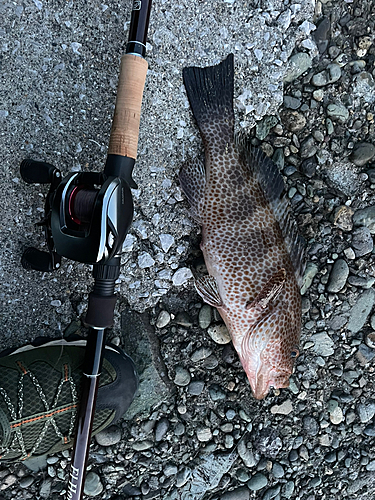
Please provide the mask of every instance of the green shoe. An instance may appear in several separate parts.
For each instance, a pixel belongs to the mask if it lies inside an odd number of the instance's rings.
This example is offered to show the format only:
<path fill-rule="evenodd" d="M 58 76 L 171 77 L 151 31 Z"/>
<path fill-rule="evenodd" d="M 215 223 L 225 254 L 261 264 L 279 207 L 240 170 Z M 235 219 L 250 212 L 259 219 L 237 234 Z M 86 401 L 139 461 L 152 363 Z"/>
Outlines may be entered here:
<path fill-rule="evenodd" d="M 85 340 L 68 341 L 64 339 L 58 339 L 38 346 L 28 345 L 7 354 L 0 354 L 0 460 L 12 462 L 58 452 L 73 445 L 76 412 L 78 404 L 84 354 Z M 131 404 L 138 386 L 138 379 L 133 361 L 118 348 L 112 345 L 106 345 L 93 426 L 93 435 L 119 420 Z"/>

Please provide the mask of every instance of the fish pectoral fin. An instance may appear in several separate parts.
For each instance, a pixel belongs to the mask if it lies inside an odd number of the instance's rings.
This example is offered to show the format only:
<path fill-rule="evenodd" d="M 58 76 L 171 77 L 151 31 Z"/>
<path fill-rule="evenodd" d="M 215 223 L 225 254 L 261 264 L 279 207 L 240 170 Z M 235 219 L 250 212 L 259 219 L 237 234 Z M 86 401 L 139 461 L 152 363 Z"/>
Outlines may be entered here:
<path fill-rule="evenodd" d="M 264 286 L 261 291 L 253 301 L 247 303 L 246 308 L 248 310 L 258 306 L 262 309 L 266 309 L 269 303 L 273 300 L 275 300 L 280 293 L 284 285 L 286 278 L 286 272 L 284 268 L 282 268 L 271 276 L 271 277 Z"/>
<path fill-rule="evenodd" d="M 224 307 L 224 304 L 219 293 L 217 282 L 215 278 L 211 276 L 205 276 L 200 278 L 195 281 L 195 287 L 198 293 L 202 298 L 205 302 L 214 307 L 220 308 Z"/>
<path fill-rule="evenodd" d="M 190 204 L 192 216 L 199 222 L 203 211 L 205 189 L 206 187 L 206 174 L 203 162 L 197 158 L 188 160 L 183 164 L 179 173 L 179 179 L 181 187 Z"/>

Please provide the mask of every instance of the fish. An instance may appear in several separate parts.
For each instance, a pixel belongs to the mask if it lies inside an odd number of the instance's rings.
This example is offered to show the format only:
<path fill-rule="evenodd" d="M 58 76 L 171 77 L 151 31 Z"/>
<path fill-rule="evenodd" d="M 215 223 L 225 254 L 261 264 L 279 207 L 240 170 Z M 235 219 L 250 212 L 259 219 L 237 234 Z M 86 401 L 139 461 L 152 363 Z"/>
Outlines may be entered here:
<path fill-rule="evenodd" d="M 203 142 L 205 159 L 191 158 L 182 164 L 179 174 L 180 186 L 190 205 L 190 214 L 202 227 L 201 248 L 208 274 L 195 278 L 195 288 L 204 301 L 217 309 L 226 325 L 249 382 L 253 396 L 262 400 L 272 388 L 287 388 L 298 355 L 301 330 L 301 296 L 300 291 L 305 260 L 305 242 L 299 231 L 291 209 L 282 176 L 277 167 L 261 150 L 251 146 L 249 136 L 235 133 L 234 98 L 234 56 L 231 54 L 219 64 L 202 68 L 192 66 L 183 68 L 183 80 L 190 106 Z"/>

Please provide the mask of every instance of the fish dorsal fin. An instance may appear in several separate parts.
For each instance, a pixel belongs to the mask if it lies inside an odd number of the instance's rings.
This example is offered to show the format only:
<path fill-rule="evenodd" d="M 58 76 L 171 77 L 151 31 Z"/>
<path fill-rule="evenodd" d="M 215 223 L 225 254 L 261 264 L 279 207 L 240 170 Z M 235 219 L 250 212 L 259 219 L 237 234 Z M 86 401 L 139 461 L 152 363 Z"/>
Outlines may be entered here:
<path fill-rule="evenodd" d="M 221 308 L 224 306 L 221 296 L 220 296 L 216 279 L 212 276 L 205 276 L 200 278 L 195 281 L 195 287 L 198 293 L 202 298 L 205 302 L 214 307 Z"/>
<path fill-rule="evenodd" d="M 243 134 L 239 134 L 236 139 L 236 144 L 241 155 L 242 159 L 253 177 L 257 179 L 260 185 L 266 200 L 270 205 L 281 230 L 283 237 L 295 271 L 297 281 L 301 286 L 305 263 L 305 240 L 299 233 L 297 225 L 292 214 L 283 179 L 275 163 L 263 153 L 260 149 L 252 147 L 249 138 Z"/>
<path fill-rule="evenodd" d="M 204 164 L 200 159 L 196 158 L 187 160 L 182 166 L 179 173 L 179 179 L 181 187 L 190 204 L 192 216 L 199 222 L 201 222 L 201 218 L 203 214 L 205 189 L 206 189 L 206 174 Z"/>
<path fill-rule="evenodd" d="M 246 306 L 247 310 L 260 307 L 262 310 L 266 309 L 271 301 L 275 300 L 280 293 L 284 285 L 286 278 L 286 272 L 284 268 L 282 268 L 271 276 L 260 292 L 253 301 L 249 302 Z"/>

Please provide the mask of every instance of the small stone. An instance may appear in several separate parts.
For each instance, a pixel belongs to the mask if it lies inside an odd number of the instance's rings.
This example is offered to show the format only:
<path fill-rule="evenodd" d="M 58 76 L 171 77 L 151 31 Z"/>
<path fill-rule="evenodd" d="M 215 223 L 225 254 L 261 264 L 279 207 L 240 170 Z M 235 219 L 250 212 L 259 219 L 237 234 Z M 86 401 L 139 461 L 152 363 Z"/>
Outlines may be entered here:
<path fill-rule="evenodd" d="M 368 289 L 363 292 L 357 300 L 350 312 L 349 320 L 347 326 L 348 330 L 352 332 L 352 333 L 356 333 L 360 331 L 364 325 L 374 305 L 375 301 L 375 291 L 372 289 Z"/>
<path fill-rule="evenodd" d="M 249 481 L 247 484 L 248 488 L 253 491 L 258 491 L 265 487 L 266 486 L 268 482 L 267 477 L 260 473 L 256 473 Z"/>
<path fill-rule="evenodd" d="M 317 151 L 317 147 L 314 139 L 312 136 L 308 136 L 301 144 L 300 153 L 301 158 L 309 158 L 315 155 Z"/>
<path fill-rule="evenodd" d="M 349 158 L 355 165 L 359 166 L 363 166 L 371 160 L 375 155 L 375 146 L 370 143 L 362 142 L 364 143 L 358 143 L 354 148 Z"/>
<path fill-rule="evenodd" d="M 41 498 L 45 498 L 46 499 L 50 497 L 52 485 L 52 480 L 48 479 L 44 479 L 41 484 L 39 491 L 39 494 Z M 86 480 L 87 482 L 87 477 Z"/>
<path fill-rule="evenodd" d="M 309 287 L 311 286 L 312 282 L 318 271 L 318 266 L 312 262 L 308 262 L 306 266 L 306 267 L 303 278 L 303 282 L 301 290 L 301 294 L 304 295 Z"/>
<path fill-rule="evenodd" d="M 186 484 L 191 474 L 191 469 L 187 468 L 189 467 L 184 467 L 182 470 L 177 473 L 176 478 L 176 484 L 177 488 L 180 488 Z"/>
<path fill-rule="evenodd" d="M 207 331 L 212 340 L 216 343 L 221 345 L 230 343 L 231 342 L 231 338 L 227 328 L 225 324 L 220 324 L 222 325 L 213 325 L 209 327 Z"/>
<path fill-rule="evenodd" d="M 343 123 L 347 121 L 349 117 L 349 112 L 347 108 L 342 104 L 337 104 L 333 103 L 328 105 L 326 109 L 327 113 L 327 115 L 333 119 Z"/>
<path fill-rule="evenodd" d="M 168 464 L 164 467 L 163 472 L 166 477 L 169 477 L 177 474 L 178 470 L 177 466 L 174 464 Z"/>
<path fill-rule="evenodd" d="M 284 77 L 284 82 L 288 83 L 295 80 L 312 66 L 312 61 L 310 56 L 306 53 L 302 52 L 298 52 L 292 56 L 289 60 L 287 68 Z"/>
<path fill-rule="evenodd" d="M 107 428 L 101 431 L 95 435 L 95 439 L 100 446 L 111 446 L 118 443 L 121 439 L 122 435 L 121 430 L 121 428 L 116 425 L 112 425 Z"/>
<path fill-rule="evenodd" d="M 285 473 L 284 469 L 281 464 L 280 464 L 276 462 L 273 465 L 272 469 L 272 473 L 275 478 L 280 479 L 284 477 Z"/>
<path fill-rule="evenodd" d="M 353 222 L 355 226 L 364 226 L 369 229 L 371 234 L 375 234 L 375 205 L 362 209 L 356 210 L 353 216 Z"/>
<path fill-rule="evenodd" d="M 303 426 L 305 431 L 308 435 L 313 436 L 317 435 L 319 431 L 319 427 L 318 423 L 313 417 L 307 416 L 303 418 Z"/>
<path fill-rule="evenodd" d="M 160 239 L 161 246 L 164 252 L 167 253 L 171 247 L 175 244 L 175 239 L 172 235 L 168 234 L 160 234 L 159 237 L 159 241 Z"/>
<path fill-rule="evenodd" d="M 261 141 L 265 139 L 269 133 L 272 128 L 278 123 L 278 120 L 276 116 L 265 116 L 261 121 L 256 124 L 256 137 Z"/>
<path fill-rule="evenodd" d="M 0 485 L 0 490 L 4 490 L 11 486 L 13 486 L 17 481 L 17 476 L 16 476 L 13 474 L 9 474 L 9 475 L 4 478 L 6 479 L 2 479 L 2 481 Z"/>
<path fill-rule="evenodd" d="M 281 485 L 277 485 L 277 486 L 267 489 L 262 498 L 262 500 L 271 500 L 278 496 L 281 490 Z"/>
<path fill-rule="evenodd" d="M 241 440 L 238 446 L 238 453 L 242 460 L 245 466 L 250 469 L 256 465 L 257 461 L 255 458 L 253 451 L 247 447 L 245 441 Z"/>
<path fill-rule="evenodd" d="M 282 496 L 288 499 L 292 496 L 294 491 L 295 485 L 293 481 L 289 481 L 283 485 L 282 490 Z"/>
<path fill-rule="evenodd" d="M 280 405 L 275 405 L 271 407 L 271 413 L 274 414 L 278 414 L 287 415 L 293 411 L 293 408 L 291 400 L 288 399 Z"/>
<path fill-rule="evenodd" d="M 327 291 L 331 293 L 337 293 L 344 288 L 346 282 L 349 275 L 349 269 L 348 265 L 345 260 L 341 259 L 337 259 L 335 262 L 330 274 L 327 286 Z"/>
<path fill-rule="evenodd" d="M 156 327 L 159 329 L 161 329 L 165 327 L 169 324 L 171 320 L 171 316 L 170 315 L 167 311 L 163 310 L 159 313 L 156 323 Z"/>
<path fill-rule="evenodd" d="M 323 100 L 324 96 L 324 91 L 322 89 L 318 89 L 313 92 L 313 97 L 316 101 L 321 102 Z"/>
<path fill-rule="evenodd" d="M 329 18 L 326 16 L 322 18 L 322 19 L 317 26 L 316 30 L 315 30 L 313 35 L 319 51 L 321 54 L 325 52 L 327 48 L 329 39 L 330 27 L 331 27 Z"/>
<path fill-rule="evenodd" d="M 181 386 L 182 387 L 186 386 L 190 383 L 191 377 L 189 371 L 184 368 L 180 366 L 176 366 L 175 371 L 175 375 L 174 382 L 177 386 Z"/>
<path fill-rule="evenodd" d="M 321 72 L 314 75 L 312 79 L 312 83 L 314 86 L 321 87 L 336 82 L 341 76 L 341 69 L 339 65 L 334 63 L 332 63 L 327 66 L 327 69 Z"/>
<path fill-rule="evenodd" d="M 155 261 L 148 252 L 144 252 L 138 256 L 138 266 L 142 269 L 150 268 L 151 267 L 155 264 Z"/>
<path fill-rule="evenodd" d="M 89 496 L 97 496 L 101 494 L 103 490 L 104 489 L 99 476 L 94 472 L 90 471 L 87 475 L 85 481 L 84 489 L 84 493 Z"/>
<path fill-rule="evenodd" d="M 155 432 L 155 440 L 158 442 L 162 441 L 169 429 L 170 425 L 169 421 L 166 417 L 162 417 L 157 423 L 156 425 Z"/>
<path fill-rule="evenodd" d="M 300 168 L 302 173 L 309 178 L 311 178 L 315 176 L 317 166 L 317 162 L 314 156 L 309 158 L 305 159 L 302 163 Z"/>
<path fill-rule="evenodd" d="M 284 102 L 284 106 L 288 109 L 296 110 L 297 109 L 301 106 L 301 100 L 297 98 L 290 96 L 284 96 L 283 101 Z"/>
<path fill-rule="evenodd" d="M 249 500 L 250 494 L 248 488 L 242 487 L 225 493 L 220 498 L 220 500 Z"/>
<path fill-rule="evenodd" d="M 322 332 L 312 335 L 311 340 L 314 344 L 313 351 L 318 355 L 325 357 L 330 356 L 335 353 L 333 347 L 334 343 L 327 333 Z"/>
<path fill-rule="evenodd" d="M 293 132 L 297 132 L 301 130 L 305 127 L 306 123 L 306 118 L 300 113 L 296 111 L 292 111 L 294 112 L 289 112 L 284 114 L 283 117 L 283 121 L 285 126 L 289 131 Z"/>
<path fill-rule="evenodd" d="M 174 274 L 172 278 L 173 285 L 176 286 L 180 286 L 187 282 L 188 281 L 193 277 L 193 275 L 190 269 L 185 267 L 177 270 Z"/>
<path fill-rule="evenodd" d="M 210 428 L 206 427 L 205 428 L 201 428 L 197 430 L 197 437 L 200 442 L 206 442 L 211 440 L 212 438 L 212 433 Z"/>
<path fill-rule="evenodd" d="M 330 421 L 335 425 L 336 425 L 340 424 L 343 420 L 344 418 L 342 410 L 338 405 L 330 414 Z"/>
<path fill-rule="evenodd" d="M 352 231 L 354 219 L 353 216 L 355 212 L 352 208 L 345 205 L 343 205 L 336 208 L 333 213 L 333 221 L 334 225 L 338 227 L 344 231 Z"/>
<path fill-rule="evenodd" d="M 367 403 L 360 403 L 357 407 L 357 412 L 359 416 L 361 423 L 366 423 L 368 422 L 374 417 L 375 413 L 375 401 L 371 401 Z"/>
<path fill-rule="evenodd" d="M 216 401 L 225 400 L 226 398 L 226 394 L 221 388 L 218 384 L 212 384 L 209 388 L 209 394 L 212 400 L 212 401 Z"/>
<path fill-rule="evenodd" d="M 211 322 L 212 318 L 212 310 L 210 305 L 206 304 L 204 304 L 201 309 L 200 309 L 198 318 L 199 326 L 203 329 L 207 329 L 209 326 Z"/>
<path fill-rule="evenodd" d="M 366 255 L 372 251 L 374 246 L 372 237 L 369 228 L 365 227 L 366 226 L 361 226 L 353 231 L 352 242 L 352 246 L 355 252 L 357 258 Z"/>
<path fill-rule="evenodd" d="M 204 388 L 204 384 L 205 385 L 203 381 L 194 381 L 190 383 L 188 387 L 188 391 L 191 395 L 198 396 L 201 394 Z"/>
<path fill-rule="evenodd" d="M 144 441 L 139 441 L 132 443 L 132 448 L 136 451 L 144 451 L 149 449 L 153 447 L 154 445 L 154 443 L 150 440 L 142 440 Z"/>
<path fill-rule="evenodd" d="M 204 347 L 202 347 L 193 352 L 193 353 L 191 356 L 191 360 L 194 362 L 198 362 L 208 358 L 212 353 L 212 350 L 208 348 Z"/>
<path fill-rule="evenodd" d="M 19 484 L 21 488 L 25 489 L 31 486 L 33 483 L 35 479 L 34 477 L 30 476 L 25 476 L 20 480 Z"/>

